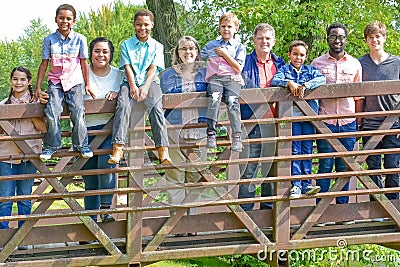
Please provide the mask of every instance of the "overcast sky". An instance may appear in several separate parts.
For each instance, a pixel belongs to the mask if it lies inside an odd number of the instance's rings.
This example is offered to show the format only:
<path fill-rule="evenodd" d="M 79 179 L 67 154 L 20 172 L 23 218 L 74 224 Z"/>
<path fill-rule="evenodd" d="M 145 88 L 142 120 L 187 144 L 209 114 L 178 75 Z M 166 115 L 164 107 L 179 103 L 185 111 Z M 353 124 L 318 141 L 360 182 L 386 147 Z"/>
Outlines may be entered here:
<path fill-rule="evenodd" d="M 48 26 L 50 30 L 55 31 L 57 26 L 54 20 L 57 7 L 62 4 L 71 4 L 76 10 L 79 15 L 79 12 L 86 13 L 91 10 L 96 11 L 104 4 L 112 4 L 115 0 L 11 0 L 4 4 L 3 2 L 0 19 L 0 40 L 3 41 L 5 40 L 10 41 L 15 40 L 19 37 L 24 34 L 24 30 L 30 25 L 30 21 L 36 19 L 41 18 L 44 23 Z M 122 0 L 123 3 L 142 4 L 146 1 L 144 0 Z"/>

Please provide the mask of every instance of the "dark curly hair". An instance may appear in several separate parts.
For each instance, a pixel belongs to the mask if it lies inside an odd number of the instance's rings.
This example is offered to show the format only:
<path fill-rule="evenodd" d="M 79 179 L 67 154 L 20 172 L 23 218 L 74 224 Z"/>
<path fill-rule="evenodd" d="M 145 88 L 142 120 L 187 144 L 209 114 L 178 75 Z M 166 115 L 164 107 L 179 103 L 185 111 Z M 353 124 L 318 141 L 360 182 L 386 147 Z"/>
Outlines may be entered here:
<path fill-rule="evenodd" d="M 326 32 L 327 36 L 329 36 L 331 30 L 336 28 L 340 28 L 344 30 L 345 31 L 345 35 L 347 38 L 348 34 L 348 30 L 344 24 L 337 22 L 334 23 L 328 26 Z"/>
<path fill-rule="evenodd" d="M 112 62 L 114 53 L 114 46 L 112 42 L 108 38 L 104 37 L 98 37 L 94 39 L 90 42 L 89 49 L 89 58 L 92 63 L 92 55 L 93 49 L 96 43 L 101 42 L 107 42 L 109 47 L 110 53 L 110 63 Z"/>

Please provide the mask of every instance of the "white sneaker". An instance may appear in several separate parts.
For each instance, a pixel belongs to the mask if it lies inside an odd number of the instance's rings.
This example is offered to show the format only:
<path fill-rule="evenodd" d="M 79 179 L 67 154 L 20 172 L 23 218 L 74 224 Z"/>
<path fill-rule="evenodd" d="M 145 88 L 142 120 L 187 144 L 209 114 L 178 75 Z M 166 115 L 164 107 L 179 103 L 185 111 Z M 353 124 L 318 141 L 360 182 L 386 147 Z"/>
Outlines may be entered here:
<path fill-rule="evenodd" d="M 82 147 L 81 151 L 80 149 L 81 155 L 84 158 L 89 158 L 93 157 L 93 153 L 91 149 L 88 147 Z"/>
<path fill-rule="evenodd" d="M 296 186 L 293 186 L 290 192 L 290 194 L 289 198 L 294 199 L 300 198 L 301 196 L 301 191 L 300 187 Z"/>
<path fill-rule="evenodd" d="M 51 159 L 52 155 L 57 152 L 56 151 L 56 150 L 49 148 L 47 148 L 43 150 L 39 157 L 41 158 L 39 159 L 47 160 Z"/>
<path fill-rule="evenodd" d="M 216 135 L 214 134 L 210 134 L 212 135 L 208 135 L 207 138 L 207 148 L 217 148 Z"/>

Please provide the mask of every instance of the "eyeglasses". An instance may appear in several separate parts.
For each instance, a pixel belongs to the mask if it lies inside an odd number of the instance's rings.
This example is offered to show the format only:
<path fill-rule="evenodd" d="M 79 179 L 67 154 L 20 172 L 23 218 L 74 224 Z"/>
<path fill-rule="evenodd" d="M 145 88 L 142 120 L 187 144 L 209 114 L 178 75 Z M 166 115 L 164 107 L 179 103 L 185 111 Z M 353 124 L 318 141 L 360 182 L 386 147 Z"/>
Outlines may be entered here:
<path fill-rule="evenodd" d="M 341 42 L 345 40 L 346 38 L 346 36 L 340 35 L 329 35 L 328 37 L 328 41 L 332 42 L 336 40 L 340 41 Z"/>
<path fill-rule="evenodd" d="M 197 50 L 197 48 L 195 47 L 181 47 L 183 48 L 178 48 L 178 51 L 182 51 L 186 52 L 187 51 L 192 52 Z"/>

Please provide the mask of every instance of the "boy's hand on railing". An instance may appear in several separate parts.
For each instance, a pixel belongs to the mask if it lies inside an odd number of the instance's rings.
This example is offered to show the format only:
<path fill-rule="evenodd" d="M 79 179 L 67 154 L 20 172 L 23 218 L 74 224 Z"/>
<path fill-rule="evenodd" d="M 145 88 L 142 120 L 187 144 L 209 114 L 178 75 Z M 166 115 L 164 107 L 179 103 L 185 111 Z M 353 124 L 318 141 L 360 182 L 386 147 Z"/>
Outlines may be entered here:
<path fill-rule="evenodd" d="M 85 86 L 85 93 L 90 95 L 93 99 L 96 99 L 96 95 L 89 86 Z"/>
<path fill-rule="evenodd" d="M 40 95 L 42 92 L 41 90 L 37 90 L 33 95 L 32 102 L 36 102 L 40 99 Z"/>
<path fill-rule="evenodd" d="M 47 104 L 49 97 L 49 96 L 46 92 L 40 91 L 38 97 L 39 102 L 42 104 Z"/>
<path fill-rule="evenodd" d="M 110 91 L 106 93 L 105 97 L 107 100 L 111 100 L 115 99 L 118 95 L 118 93 L 114 91 Z"/>
<path fill-rule="evenodd" d="M 305 87 L 306 86 L 302 85 L 298 87 L 297 90 L 297 94 L 299 98 L 303 98 L 304 97 Z"/>
<path fill-rule="evenodd" d="M 294 96 L 299 96 L 297 97 L 302 98 L 304 97 L 305 87 L 302 85 L 295 83 L 297 82 L 289 81 L 288 84 L 288 86 L 291 92 Z"/>

